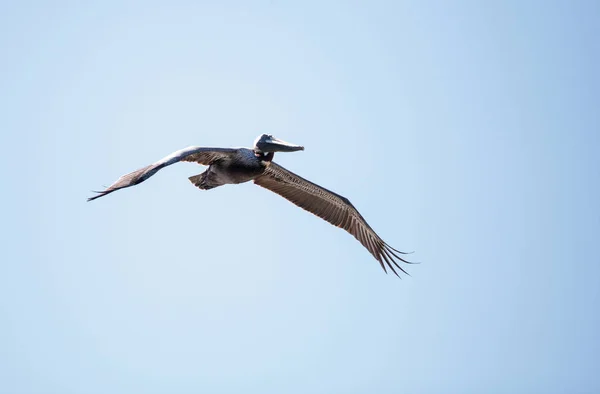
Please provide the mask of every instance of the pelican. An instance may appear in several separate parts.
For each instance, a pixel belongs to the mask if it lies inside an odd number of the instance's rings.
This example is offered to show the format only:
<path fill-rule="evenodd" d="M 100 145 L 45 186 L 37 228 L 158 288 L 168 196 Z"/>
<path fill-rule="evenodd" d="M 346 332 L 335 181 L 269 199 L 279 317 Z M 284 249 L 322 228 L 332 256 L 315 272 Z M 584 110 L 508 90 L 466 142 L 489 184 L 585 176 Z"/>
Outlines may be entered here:
<path fill-rule="evenodd" d="M 278 194 L 296 205 L 345 230 L 356 238 L 374 257 L 387 274 L 386 264 L 395 275 L 399 277 L 395 267 L 407 275 L 407 273 L 397 262 L 412 264 L 398 254 L 407 254 L 393 248 L 382 240 L 370 226 L 348 199 L 307 180 L 295 174 L 272 161 L 275 152 L 291 152 L 304 150 L 303 146 L 295 145 L 276 138 L 268 134 L 263 134 L 255 140 L 253 148 L 213 148 L 192 146 L 175 152 L 154 163 L 122 176 L 115 183 L 87 200 L 91 201 L 121 189 L 136 185 L 146 180 L 165 167 L 181 161 L 198 163 L 208 167 L 203 173 L 189 177 L 192 184 L 203 190 L 207 190 L 226 184 L 237 184 L 251 181 L 260 186 Z"/>

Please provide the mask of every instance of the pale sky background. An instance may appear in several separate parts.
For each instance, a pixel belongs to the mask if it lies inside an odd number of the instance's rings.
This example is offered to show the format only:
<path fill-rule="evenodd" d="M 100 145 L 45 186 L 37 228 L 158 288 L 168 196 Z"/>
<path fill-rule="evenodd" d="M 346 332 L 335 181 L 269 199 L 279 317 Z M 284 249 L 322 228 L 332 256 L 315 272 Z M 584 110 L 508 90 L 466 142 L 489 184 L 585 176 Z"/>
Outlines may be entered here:
<path fill-rule="evenodd" d="M 0 268 L 0 393 L 263 393 L 600 393 L 600 107 L 600 3 L 596 1 L 338 1 L 272 1 L 244 2 L 3 2 L 0 6 L 0 93 L 2 240 Z M 164 170 L 144 184 L 87 204 L 87 196 L 120 176 L 186 146 L 249 146 L 263 131 L 307 148 L 304 152 L 275 155 L 279 164 L 349 198 L 385 241 L 419 261 L 402 280 L 386 274 L 355 238 L 252 183 L 200 191 L 186 180 L 204 168 L 185 162 Z"/>

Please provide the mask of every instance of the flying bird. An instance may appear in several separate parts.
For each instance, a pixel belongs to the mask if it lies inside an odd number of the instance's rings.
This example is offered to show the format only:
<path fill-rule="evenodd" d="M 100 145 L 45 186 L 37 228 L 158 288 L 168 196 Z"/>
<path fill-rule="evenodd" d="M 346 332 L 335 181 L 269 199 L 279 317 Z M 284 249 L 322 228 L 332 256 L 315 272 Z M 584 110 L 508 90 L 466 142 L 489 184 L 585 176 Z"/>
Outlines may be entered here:
<path fill-rule="evenodd" d="M 136 185 L 146 180 L 165 167 L 181 161 L 198 163 L 209 167 L 203 173 L 189 177 L 192 184 L 205 191 L 226 184 L 237 184 L 251 181 L 260 186 L 278 194 L 298 206 L 345 230 L 356 238 L 375 258 L 387 274 L 386 264 L 395 275 L 399 276 L 395 268 L 407 274 L 398 262 L 412 264 L 399 255 L 407 254 L 393 248 L 382 240 L 370 226 L 348 199 L 307 180 L 295 174 L 272 161 L 275 152 L 291 152 L 304 150 L 304 147 L 286 142 L 267 134 L 263 134 L 255 140 L 253 148 L 213 148 L 192 146 L 175 152 L 154 163 L 123 176 L 103 191 L 87 200 L 91 201 L 121 189 Z"/>

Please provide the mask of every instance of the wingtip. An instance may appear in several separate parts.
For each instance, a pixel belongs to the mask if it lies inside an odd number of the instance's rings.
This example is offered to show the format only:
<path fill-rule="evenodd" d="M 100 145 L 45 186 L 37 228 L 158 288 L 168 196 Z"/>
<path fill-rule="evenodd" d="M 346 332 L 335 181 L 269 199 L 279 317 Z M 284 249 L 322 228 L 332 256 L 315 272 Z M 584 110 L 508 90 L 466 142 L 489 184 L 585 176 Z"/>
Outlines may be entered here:
<path fill-rule="evenodd" d="M 90 192 L 97 193 L 97 194 L 98 195 L 87 198 L 87 202 L 93 201 L 94 200 L 107 194 L 109 194 L 105 191 L 93 191 L 93 190 Z"/>

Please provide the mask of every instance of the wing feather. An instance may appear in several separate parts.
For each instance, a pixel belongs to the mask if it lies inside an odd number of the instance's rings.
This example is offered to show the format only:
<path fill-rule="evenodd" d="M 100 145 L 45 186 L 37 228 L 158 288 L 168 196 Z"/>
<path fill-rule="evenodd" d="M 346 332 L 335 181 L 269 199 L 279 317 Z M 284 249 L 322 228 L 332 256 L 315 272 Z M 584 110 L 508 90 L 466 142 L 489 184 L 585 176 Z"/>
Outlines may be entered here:
<path fill-rule="evenodd" d="M 154 163 L 122 176 L 110 186 L 103 191 L 98 191 L 96 196 L 88 198 L 88 202 L 111 193 L 117 190 L 136 185 L 148 179 L 161 169 L 180 161 L 192 162 L 196 162 L 203 165 L 209 165 L 218 160 L 236 153 L 238 149 L 230 148 L 211 148 L 191 146 L 187 148 L 177 151 L 169 155 Z"/>
<path fill-rule="evenodd" d="M 254 180 L 256 184 L 276 193 L 302 208 L 320 217 L 335 226 L 342 228 L 355 237 L 375 258 L 387 273 L 386 264 L 396 276 L 399 276 L 393 266 L 408 274 L 397 262 L 412 263 L 400 257 L 393 252 L 403 253 L 392 248 L 383 241 L 370 226 L 348 199 L 301 177 L 275 163 L 271 162 L 265 172 Z"/>

